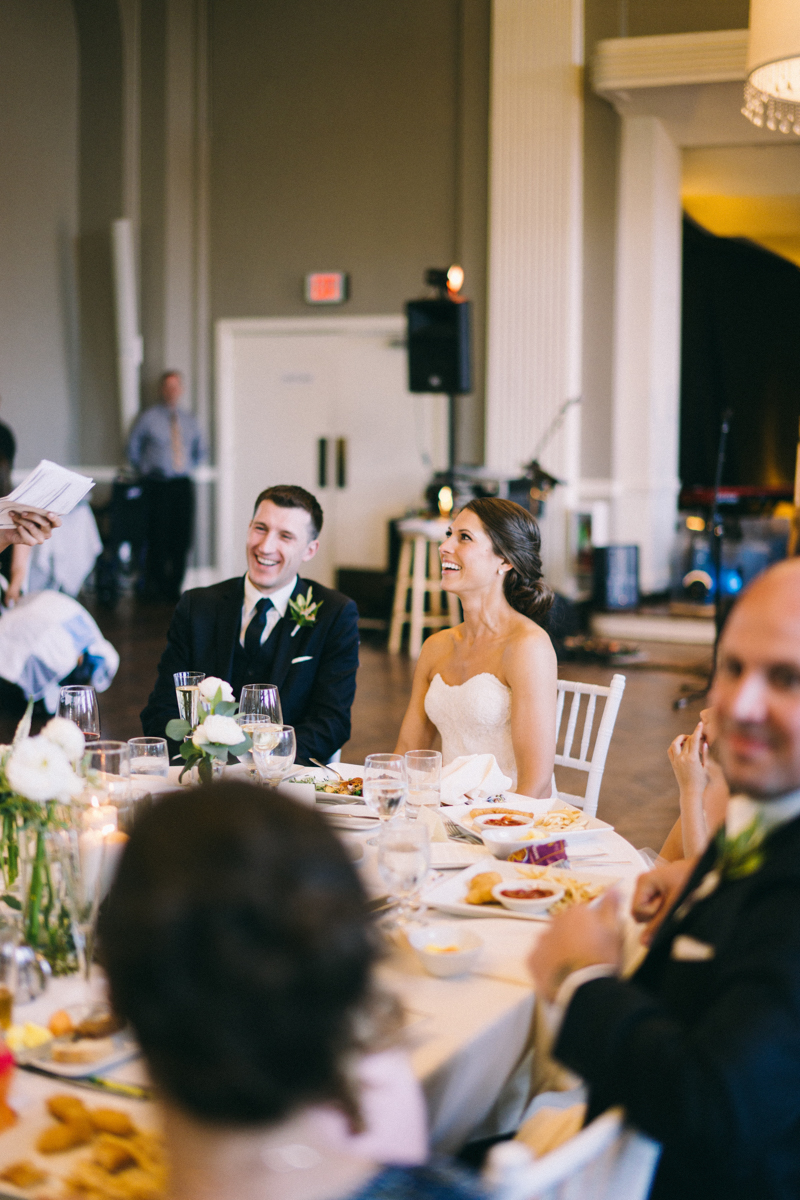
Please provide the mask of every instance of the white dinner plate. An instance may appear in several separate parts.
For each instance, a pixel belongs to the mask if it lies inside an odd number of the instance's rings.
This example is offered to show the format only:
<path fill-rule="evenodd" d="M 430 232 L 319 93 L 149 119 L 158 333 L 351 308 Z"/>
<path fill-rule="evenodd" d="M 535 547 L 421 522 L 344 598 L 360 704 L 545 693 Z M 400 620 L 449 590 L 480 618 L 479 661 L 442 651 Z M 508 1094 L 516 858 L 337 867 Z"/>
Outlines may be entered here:
<path fill-rule="evenodd" d="M 551 811 L 581 811 L 573 806 L 561 800 L 517 798 L 510 793 L 508 799 L 496 807 L 501 808 L 510 808 L 530 814 L 535 818 L 539 818 Z M 596 817 L 581 815 L 584 822 L 580 827 L 563 830 L 541 830 L 542 834 L 552 840 L 561 839 L 569 841 L 605 831 L 613 831 L 613 826 Z M 487 804 L 449 806 L 443 810 L 444 814 L 464 829 L 472 833 L 478 832 L 470 818 L 472 811 L 493 807 Z"/>
<path fill-rule="evenodd" d="M 488 854 L 458 874 L 436 882 L 424 891 L 423 898 L 426 904 L 449 914 L 474 918 L 487 917 L 500 917 L 518 920 L 535 921 L 550 920 L 549 914 L 529 914 L 508 910 L 498 904 L 474 905 L 466 903 L 465 899 L 471 877 L 484 872 L 496 872 L 503 879 L 522 881 L 525 877 L 523 873 L 516 872 L 515 868 L 523 865 L 501 860 L 497 860 Z M 611 887 L 619 877 L 596 871 L 571 870 L 565 873 L 588 883 L 599 883 L 605 888 Z"/>
<path fill-rule="evenodd" d="M 15 1053 L 15 1059 L 21 1065 L 28 1065 L 41 1068 L 51 1074 L 66 1079 L 76 1079 L 91 1075 L 101 1074 L 139 1055 L 140 1051 L 137 1043 L 129 1031 L 123 1030 L 110 1036 L 114 1046 L 114 1050 L 104 1057 L 89 1063 L 67 1063 L 52 1061 L 53 1040 L 33 1049 L 22 1049 Z"/>

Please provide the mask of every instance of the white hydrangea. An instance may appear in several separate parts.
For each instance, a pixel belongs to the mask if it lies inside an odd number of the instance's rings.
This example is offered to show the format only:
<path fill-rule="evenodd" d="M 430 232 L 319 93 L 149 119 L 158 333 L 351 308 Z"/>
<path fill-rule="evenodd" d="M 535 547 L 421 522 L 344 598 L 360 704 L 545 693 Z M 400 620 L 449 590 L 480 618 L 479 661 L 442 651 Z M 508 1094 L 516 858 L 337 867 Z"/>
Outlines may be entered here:
<path fill-rule="evenodd" d="M 230 684 L 222 679 L 215 677 L 206 677 L 199 685 L 199 695 L 205 701 L 210 703 L 214 698 L 218 690 L 221 690 L 223 701 L 234 701 L 234 694 Z"/>
<path fill-rule="evenodd" d="M 238 745 L 245 739 L 241 728 L 233 718 L 224 716 L 213 715 L 207 717 L 203 725 L 209 742 L 218 745 Z"/>
<path fill-rule="evenodd" d="M 43 802 L 54 800 L 65 803 L 79 795 L 83 788 L 83 782 L 74 771 L 64 750 L 53 741 L 41 735 L 23 740 L 13 751 L 6 764 L 6 776 L 11 787 L 19 794 L 32 801 Z"/>
<path fill-rule="evenodd" d="M 73 721 L 62 717 L 53 717 L 44 727 L 41 731 L 41 736 L 61 748 L 72 763 L 77 763 L 83 756 L 85 748 L 85 739 L 83 733 Z"/>
<path fill-rule="evenodd" d="M 196 727 L 192 735 L 192 741 L 194 745 L 200 748 L 208 744 L 209 739 L 203 723 Z"/>

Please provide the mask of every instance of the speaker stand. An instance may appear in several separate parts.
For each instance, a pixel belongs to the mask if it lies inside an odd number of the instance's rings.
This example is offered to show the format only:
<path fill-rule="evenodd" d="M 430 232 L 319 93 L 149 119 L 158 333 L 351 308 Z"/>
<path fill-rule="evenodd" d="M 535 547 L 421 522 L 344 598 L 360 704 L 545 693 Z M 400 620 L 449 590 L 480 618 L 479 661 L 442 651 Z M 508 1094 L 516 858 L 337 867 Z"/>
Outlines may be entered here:
<path fill-rule="evenodd" d="M 455 394 L 448 394 L 448 469 L 452 478 L 456 462 L 456 400 L 457 398 Z"/>

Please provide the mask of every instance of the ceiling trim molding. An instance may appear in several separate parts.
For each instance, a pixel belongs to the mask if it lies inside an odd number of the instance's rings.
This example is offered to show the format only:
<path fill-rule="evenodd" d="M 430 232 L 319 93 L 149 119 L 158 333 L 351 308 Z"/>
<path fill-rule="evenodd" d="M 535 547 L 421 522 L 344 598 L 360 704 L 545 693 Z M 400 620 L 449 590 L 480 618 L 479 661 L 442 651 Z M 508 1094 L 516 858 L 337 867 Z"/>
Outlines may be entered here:
<path fill-rule="evenodd" d="M 741 81 L 746 79 L 748 29 L 729 30 L 602 40 L 596 44 L 592 67 L 593 89 L 601 95 L 611 100 L 621 92 L 642 88 Z"/>

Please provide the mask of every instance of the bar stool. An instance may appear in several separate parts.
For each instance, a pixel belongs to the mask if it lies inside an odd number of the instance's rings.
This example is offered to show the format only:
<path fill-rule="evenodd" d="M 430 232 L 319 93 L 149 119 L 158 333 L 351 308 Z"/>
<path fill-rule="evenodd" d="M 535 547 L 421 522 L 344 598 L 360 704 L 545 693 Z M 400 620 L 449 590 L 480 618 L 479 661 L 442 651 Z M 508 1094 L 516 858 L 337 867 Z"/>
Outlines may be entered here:
<path fill-rule="evenodd" d="M 441 565 L 437 546 L 445 539 L 448 522 L 440 519 L 423 519 L 411 518 L 398 524 L 398 531 L 403 534 L 395 590 L 388 648 L 390 653 L 396 654 L 400 652 L 404 624 L 410 624 L 409 655 L 417 659 L 421 650 L 423 630 L 427 628 L 440 628 L 455 625 L 461 622 L 460 606 L 456 596 L 443 591 L 441 584 Z M 425 611 L 425 595 L 430 596 L 429 611 Z M 411 590 L 410 612 L 407 611 L 407 593 Z M 443 611 L 442 595 L 447 600 L 447 612 Z"/>

